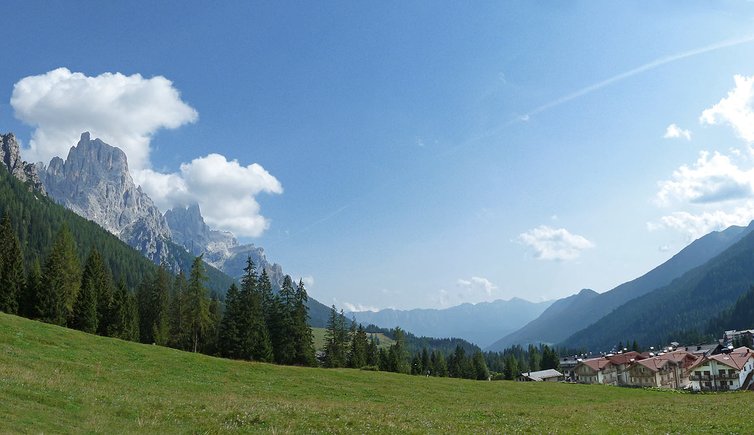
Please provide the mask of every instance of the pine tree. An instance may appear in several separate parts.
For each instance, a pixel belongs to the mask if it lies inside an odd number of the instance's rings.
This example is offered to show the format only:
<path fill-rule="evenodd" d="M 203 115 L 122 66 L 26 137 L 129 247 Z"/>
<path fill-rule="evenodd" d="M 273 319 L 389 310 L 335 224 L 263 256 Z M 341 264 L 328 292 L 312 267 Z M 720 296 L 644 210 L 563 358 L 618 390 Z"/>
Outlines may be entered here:
<path fill-rule="evenodd" d="M 38 299 L 38 293 L 42 285 L 42 271 L 39 259 L 36 255 L 32 261 L 21 297 L 19 300 L 19 313 L 27 318 L 36 319 L 40 317 L 40 315 L 37 311 Z"/>
<path fill-rule="evenodd" d="M 295 310 L 295 291 L 291 277 L 286 275 L 283 281 L 278 300 L 275 324 L 277 341 L 275 349 L 275 361 L 281 364 L 294 364 L 296 355 L 295 342 L 295 327 L 293 315 Z"/>
<path fill-rule="evenodd" d="M 541 370 L 553 369 L 558 370 L 559 368 L 559 359 L 558 355 L 555 350 L 544 344 L 542 351 Z"/>
<path fill-rule="evenodd" d="M 23 292 L 25 284 L 25 275 L 23 265 L 23 255 L 18 237 L 12 227 L 9 215 L 6 212 L 0 224 L 0 311 L 12 314 L 17 314 L 19 310 L 19 300 Z"/>
<path fill-rule="evenodd" d="M 358 327 L 352 335 L 351 345 L 351 349 L 349 356 L 348 366 L 352 368 L 360 368 L 368 364 L 368 349 L 370 345 L 365 330 L 360 323 Z M 355 321 L 352 321 L 352 326 L 355 325 Z"/>
<path fill-rule="evenodd" d="M 509 355 L 505 361 L 504 374 L 504 378 L 508 380 L 514 380 L 520 373 L 519 369 L 518 362 L 515 356 Z"/>
<path fill-rule="evenodd" d="M 238 359 L 242 358 L 242 347 L 241 332 L 239 328 L 241 312 L 241 305 L 239 289 L 234 282 L 227 291 L 225 299 L 225 310 L 220 325 L 218 333 L 218 343 L 220 355 L 227 358 Z"/>
<path fill-rule="evenodd" d="M 203 352 L 209 355 L 219 355 L 218 342 L 219 327 L 222 315 L 221 310 L 221 303 L 219 297 L 216 292 L 213 291 L 210 297 L 209 310 L 209 314 L 210 322 Z"/>
<path fill-rule="evenodd" d="M 73 305 L 80 286 L 80 273 L 75 244 L 68 228 L 64 225 L 58 233 L 50 254 L 46 262 L 43 274 L 43 283 L 38 294 L 37 310 L 42 321 L 65 326 L 72 313 Z"/>
<path fill-rule="evenodd" d="M 410 373 L 410 367 L 408 359 L 408 354 L 405 342 L 405 334 L 400 327 L 396 327 L 393 332 L 395 342 L 390 347 L 388 351 L 388 371 L 391 371 L 399 373 Z"/>
<path fill-rule="evenodd" d="M 144 343 L 154 343 L 160 345 L 167 345 L 169 338 L 169 296 L 171 285 L 171 279 L 169 273 L 164 265 L 160 265 L 154 275 L 151 279 L 145 279 L 139 287 L 137 297 L 139 309 L 140 328 L 140 340 Z"/>
<path fill-rule="evenodd" d="M 169 346 L 183 350 L 190 350 L 188 335 L 187 320 L 186 322 L 187 314 L 186 303 L 188 283 L 182 270 L 175 278 L 170 299 L 169 318 L 169 329 L 170 331 Z"/>
<path fill-rule="evenodd" d="M 294 304 L 292 313 L 293 333 L 294 357 L 293 363 L 298 365 L 315 366 L 316 362 L 312 331 L 309 322 L 308 296 L 303 281 L 301 278 L 295 291 Z"/>
<path fill-rule="evenodd" d="M 370 337 L 367 352 L 366 361 L 367 365 L 372 366 L 379 366 L 379 355 L 378 348 L 374 334 L 373 333 Z"/>
<path fill-rule="evenodd" d="M 96 290 L 94 281 L 90 279 L 87 273 L 90 265 L 88 261 L 82 280 L 82 285 L 80 290 L 74 307 L 73 318 L 71 326 L 75 329 L 89 333 L 93 333 L 97 332 L 98 319 L 97 310 Z"/>
<path fill-rule="evenodd" d="M 333 305 L 331 309 L 325 335 L 326 341 L 324 352 L 324 360 L 325 366 L 330 368 L 345 367 L 346 363 L 346 351 L 348 336 L 348 331 L 346 327 L 345 317 L 342 312 L 338 313 Z"/>
<path fill-rule="evenodd" d="M 96 248 L 92 247 L 84 267 L 81 280 L 81 287 L 74 308 L 74 317 L 72 323 L 72 327 L 86 332 L 107 335 L 107 326 L 111 316 L 112 292 L 112 281 L 109 270 L 105 264 Z"/>
<path fill-rule="evenodd" d="M 444 354 L 441 352 L 437 352 L 436 360 L 434 364 L 435 376 L 442 377 L 448 377 L 448 368 L 446 360 Z"/>
<path fill-rule="evenodd" d="M 431 368 L 429 352 L 425 346 L 422 350 L 421 357 L 421 364 L 422 374 L 430 374 L 430 368 Z"/>
<path fill-rule="evenodd" d="M 240 324 L 242 351 L 241 358 L 261 361 L 269 361 L 273 359 L 273 352 L 262 306 L 262 293 L 258 289 L 258 278 L 251 257 L 247 257 L 247 262 L 241 282 L 240 298 L 241 306 Z"/>
<path fill-rule="evenodd" d="M 474 353 L 472 359 L 472 363 L 474 371 L 475 379 L 480 380 L 489 380 L 490 374 L 486 362 L 483 355 L 480 351 Z"/>
<path fill-rule="evenodd" d="M 188 284 L 186 302 L 187 300 L 186 312 L 187 328 L 190 334 L 190 345 L 193 352 L 198 352 L 201 346 L 201 342 L 209 326 L 209 301 L 206 295 L 207 291 L 204 285 L 206 278 L 202 256 L 200 255 L 193 261 Z"/>
<path fill-rule="evenodd" d="M 117 288 L 114 293 L 108 323 L 107 335 L 113 337 L 131 341 L 139 341 L 139 328 L 138 309 L 135 296 L 129 291 L 124 280 L 121 280 Z"/>

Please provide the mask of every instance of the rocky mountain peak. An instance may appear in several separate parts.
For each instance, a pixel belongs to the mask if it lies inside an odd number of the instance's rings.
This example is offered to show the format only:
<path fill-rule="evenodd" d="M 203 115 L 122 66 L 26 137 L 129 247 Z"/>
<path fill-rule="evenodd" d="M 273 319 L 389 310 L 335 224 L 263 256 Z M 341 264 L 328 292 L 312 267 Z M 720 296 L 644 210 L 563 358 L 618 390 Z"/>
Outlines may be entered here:
<path fill-rule="evenodd" d="M 198 204 L 194 203 L 187 207 L 177 206 L 165 212 L 165 219 L 171 231 L 173 241 L 183 247 L 195 256 L 204 253 L 204 260 L 218 268 L 232 255 L 231 250 L 239 244 L 231 232 L 213 230 L 205 223 Z"/>
<path fill-rule="evenodd" d="M 0 161 L 7 169 L 10 173 L 18 179 L 28 184 L 30 188 L 45 194 L 44 186 L 38 174 L 37 168 L 34 164 L 23 161 L 20 156 L 20 146 L 14 134 L 9 133 L 4 135 L 0 134 Z"/>
<path fill-rule="evenodd" d="M 77 145 L 71 148 L 65 161 L 58 157 L 52 159 L 43 176 L 44 185 L 51 197 L 76 213 L 99 224 L 154 261 L 159 262 L 165 260 L 167 253 L 165 242 L 171 238 L 170 230 L 164 218 L 152 201 L 134 182 L 128 170 L 127 158 L 121 149 L 107 144 L 99 139 L 92 140 L 89 133 L 84 132 Z"/>

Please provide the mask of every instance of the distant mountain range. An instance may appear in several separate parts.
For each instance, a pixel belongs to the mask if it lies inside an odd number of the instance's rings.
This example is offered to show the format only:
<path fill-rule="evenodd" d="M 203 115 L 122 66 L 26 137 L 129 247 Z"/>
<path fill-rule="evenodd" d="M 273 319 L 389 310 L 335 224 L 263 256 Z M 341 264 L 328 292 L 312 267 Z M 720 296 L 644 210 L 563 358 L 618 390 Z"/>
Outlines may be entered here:
<path fill-rule="evenodd" d="M 583 290 L 578 294 L 557 301 L 539 316 L 520 329 L 497 341 L 487 349 L 498 351 L 515 344 L 541 343 L 562 344 L 569 346 L 585 346 L 593 350 L 620 340 L 645 338 L 649 339 L 650 335 L 640 335 L 637 323 L 642 321 L 660 325 L 660 319 L 650 320 L 647 315 L 653 308 L 649 303 L 655 300 L 655 293 L 672 283 L 676 291 L 692 293 L 691 289 L 681 287 L 682 277 L 726 252 L 749 235 L 754 226 L 743 227 L 734 226 L 720 232 L 712 232 L 693 242 L 666 262 L 640 277 L 601 294 L 588 290 Z M 664 318 L 678 315 L 684 305 L 675 303 L 664 309 Z M 665 325 L 667 334 L 675 330 L 696 326 L 684 321 Z M 720 304 L 712 304 L 707 310 L 716 310 Z M 636 316 L 630 319 L 627 313 L 632 313 Z M 633 326 L 627 326 L 630 321 Z M 592 332 L 578 332 L 583 330 Z"/>
<path fill-rule="evenodd" d="M 359 322 L 389 328 L 400 327 L 416 335 L 462 338 L 483 347 L 488 346 L 497 338 L 520 327 L 536 317 L 551 305 L 551 301 L 535 303 L 517 298 L 507 300 L 499 300 L 474 304 L 467 303 L 446 309 L 423 309 L 403 310 L 387 309 L 374 312 L 366 311 L 348 313 Z"/>

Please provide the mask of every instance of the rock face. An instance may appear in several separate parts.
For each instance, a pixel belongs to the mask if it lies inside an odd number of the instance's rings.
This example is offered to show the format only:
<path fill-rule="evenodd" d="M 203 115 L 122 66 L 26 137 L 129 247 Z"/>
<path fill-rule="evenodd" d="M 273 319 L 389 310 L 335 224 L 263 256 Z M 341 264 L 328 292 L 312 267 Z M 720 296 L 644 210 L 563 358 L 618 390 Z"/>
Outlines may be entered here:
<path fill-rule="evenodd" d="M 43 175 L 44 185 L 49 195 L 56 201 L 80 215 L 97 223 L 130 245 L 155 262 L 165 261 L 169 255 L 166 243 L 172 235 L 165 219 L 149 197 L 134 182 L 128 170 L 126 155 L 119 149 L 109 145 L 98 139 L 91 140 L 89 133 L 83 133 L 77 145 L 71 148 L 65 161 L 58 157 L 53 158 Z"/>
<path fill-rule="evenodd" d="M 5 135 L 0 135 L 0 161 L 8 170 L 13 176 L 29 185 L 30 189 L 36 190 L 42 193 L 46 193 L 42 181 L 39 176 L 38 169 L 36 165 L 21 160 L 20 153 L 20 147 L 14 133 L 9 133 Z"/>
<path fill-rule="evenodd" d="M 239 244 L 231 232 L 213 230 L 204 222 L 199 206 L 195 203 L 185 208 L 178 206 L 165 212 L 165 219 L 171 231 L 173 242 L 177 243 L 194 255 L 204 254 L 204 260 L 218 268 L 231 256 L 231 249 Z"/>
<path fill-rule="evenodd" d="M 273 285 L 277 288 L 282 284 L 283 274 L 282 267 L 277 264 L 271 264 L 266 258 L 263 248 L 250 244 L 240 245 L 232 233 L 225 231 L 211 230 L 204 220 L 198 204 L 193 204 L 187 207 L 176 207 L 165 212 L 165 219 L 170 229 L 173 242 L 182 246 L 193 255 L 204 254 L 205 261 L 232 277 L 237 277 L 241 276 L 246 265 L 247 256 L 251 258 L 257 268 L 266 270 Z"/>

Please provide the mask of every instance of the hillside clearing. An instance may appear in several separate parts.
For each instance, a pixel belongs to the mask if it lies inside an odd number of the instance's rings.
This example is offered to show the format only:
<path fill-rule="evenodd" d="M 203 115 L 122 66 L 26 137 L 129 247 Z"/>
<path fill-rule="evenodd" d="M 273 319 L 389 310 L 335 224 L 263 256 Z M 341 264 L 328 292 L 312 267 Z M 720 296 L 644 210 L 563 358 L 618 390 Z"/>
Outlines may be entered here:
<path fill-rule="evenodd" d="M 279 431 L 350 432 L 539 432 L 748 432 L 754 403 L 749 393 L 693 394 L 585 385 L 472 381 L 432 378 L 345 369 L 315 369 L 233 361 L 90 335 L 0 313 L 0 432 L 108 432 L 119 431 L 170 432 Z"/>

